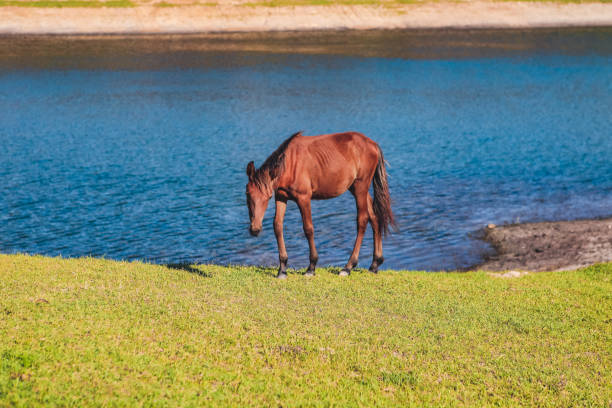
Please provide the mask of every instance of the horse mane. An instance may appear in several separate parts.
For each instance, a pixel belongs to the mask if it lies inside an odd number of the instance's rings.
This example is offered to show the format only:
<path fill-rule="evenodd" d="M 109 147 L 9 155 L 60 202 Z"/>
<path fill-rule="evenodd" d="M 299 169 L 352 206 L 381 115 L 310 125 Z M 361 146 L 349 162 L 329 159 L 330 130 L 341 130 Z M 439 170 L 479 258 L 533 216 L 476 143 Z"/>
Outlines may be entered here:
<path fill-rule="evenodd" d="M 265 191 L 271 188 L 271 184 L 277 177 L 281 175 L 284 169 L 285 161 L 285 153 L 289 145 L 293 139 L 301 135 L 303 131 L 299 131 L 288 138 L 266 159 L 259 169 L 254 173 L 252 181 L 261 191 Z"/>

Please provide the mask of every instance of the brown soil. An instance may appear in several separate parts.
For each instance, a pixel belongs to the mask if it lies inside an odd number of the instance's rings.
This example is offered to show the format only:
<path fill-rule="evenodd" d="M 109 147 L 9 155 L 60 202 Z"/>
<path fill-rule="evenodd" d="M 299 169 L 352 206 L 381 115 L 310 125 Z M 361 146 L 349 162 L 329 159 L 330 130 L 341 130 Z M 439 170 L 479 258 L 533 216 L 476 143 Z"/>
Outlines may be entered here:
<path fill-rule="evenodd" d="M 485 241 L 491 243 L 498 253 L 492 256 L 484 263 L 479 266 L 480 269 L 495 271 L 509 270 L 514 269 L 536 271 L 574 269 L 590 265 L 595 263 L 612 261 L 612 218 L 607 219 L 530 223 L 510 225 L 498 227 L 490 226 L 485 229 L 484 236 Z"/>
<path fill-rule="evenodd" d="M 415 28 L 548 27 L 553 26 L 612 26 L 612 3 L 575 3 L 563 4 L 544 2 L 469 1 L 461 2 L 431 2 L 389 6 L 371 5 L 294 6 L 284 7 L 245 6 L 243 1 L 226 0 L 213 6 L 201 5 L 187 5 L 175 7 L 158 7 L 153 4 L 140 3 L 136 8 L 56 8 L 0 7 L 0 34 L 119 34 L 230 32 L 253 32 L 285 30 L 372 29 Z"/>

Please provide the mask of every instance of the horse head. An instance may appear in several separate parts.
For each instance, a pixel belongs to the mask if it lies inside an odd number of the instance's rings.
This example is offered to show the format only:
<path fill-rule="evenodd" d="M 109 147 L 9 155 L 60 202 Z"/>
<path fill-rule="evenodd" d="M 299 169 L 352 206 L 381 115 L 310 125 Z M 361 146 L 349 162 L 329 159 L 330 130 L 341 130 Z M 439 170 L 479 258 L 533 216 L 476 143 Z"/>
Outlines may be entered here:
<path fill-rule="evenodd" d="M 253 161 L 248 163 L 246 171 L 249 181 L 246 186 L 246 195 L 248 211 L 249 211 L 250 225 L 249 230 L 252 236 L 256 236 L 261 232 L 264 215 L 273 192 L 266 182 L 265 175 L 259 173 L 255 168 Z"/>

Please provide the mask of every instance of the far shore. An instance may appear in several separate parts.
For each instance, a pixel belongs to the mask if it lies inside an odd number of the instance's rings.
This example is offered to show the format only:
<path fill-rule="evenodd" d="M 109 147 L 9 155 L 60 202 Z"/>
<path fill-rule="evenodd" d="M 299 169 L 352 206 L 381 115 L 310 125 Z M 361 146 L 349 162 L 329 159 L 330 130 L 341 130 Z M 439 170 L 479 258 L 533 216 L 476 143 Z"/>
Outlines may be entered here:
<path fill-rule="evenodd" d="M 257 3 L 229 2 L 163 6 L 158 3 L 137 4 L 133 7 L 27 7 L 0 6 L 0 34 L 126 34 L 242 32 L 325 30 L 350 30 L 432 28 L 522 28 L 588 26 L 612 26 L 612 3 L 573 3 L 482 1 L 453 2 L 395 3 L 391 6 L 384 3 L 368 5 L 323 5 L 269 6 Z"/>

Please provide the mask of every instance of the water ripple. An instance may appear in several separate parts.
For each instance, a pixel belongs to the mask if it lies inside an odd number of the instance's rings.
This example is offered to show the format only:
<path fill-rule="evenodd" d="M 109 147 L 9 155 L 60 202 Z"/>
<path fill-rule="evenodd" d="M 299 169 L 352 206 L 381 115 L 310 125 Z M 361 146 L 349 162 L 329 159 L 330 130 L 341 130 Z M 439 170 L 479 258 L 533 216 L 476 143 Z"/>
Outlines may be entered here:
<path fill-rule="evenodd" d="M 559 54 L 531 49 L 524 55 L 446 59 L 357 58 L 328 55 L 245 55 L 205 54 L 209 64 L 186 69 L 165 66 L 163 53 L 146 59 L 161 69 L 17 69 L 24 60 L 0 67 L 0 179 L 0 251 L 70 256 L 94 255 L 120 259 L 141 259 L 161 263 L 204 262 L 272 265 L 278 261 L 272 228 L 273 204 L 269 206 L 261 237 L 250 238 L 244 196 L 245 164 L 252 159 L 259 165 L 284 138 L 300 128 L 311 134 L 353 129 L 364 132 L 380 144 L 388 161 L 391 191 L 400 232 L 385 240 L 385 267 L 419 269 L 454 269 L 478 262 L 488 247 L 473 238 L 473 233 L 487 223 L 581 218 L 612 215 L 612 81 L 612 59 L 603 45 L 598 53 Z M 342 265 L 348 259 L 355 236 L 355 204 L 349 193 L 333 200 L 313 202 L 313 218 L 321 265 Z M 309 254 L 296 205 L 290 202 L 284 230 L 291 266 L 306 266 Z M 367 266 L 372 252 L 372 233 L 368 230 L 361 253 L 361 264 Z M 610 30 L 582 44 L 612 41 Z M 79 66 L 79 56 L 74 54 L 61 64 Z M 121 61 L 140 67 L 137 53 Z"/>

